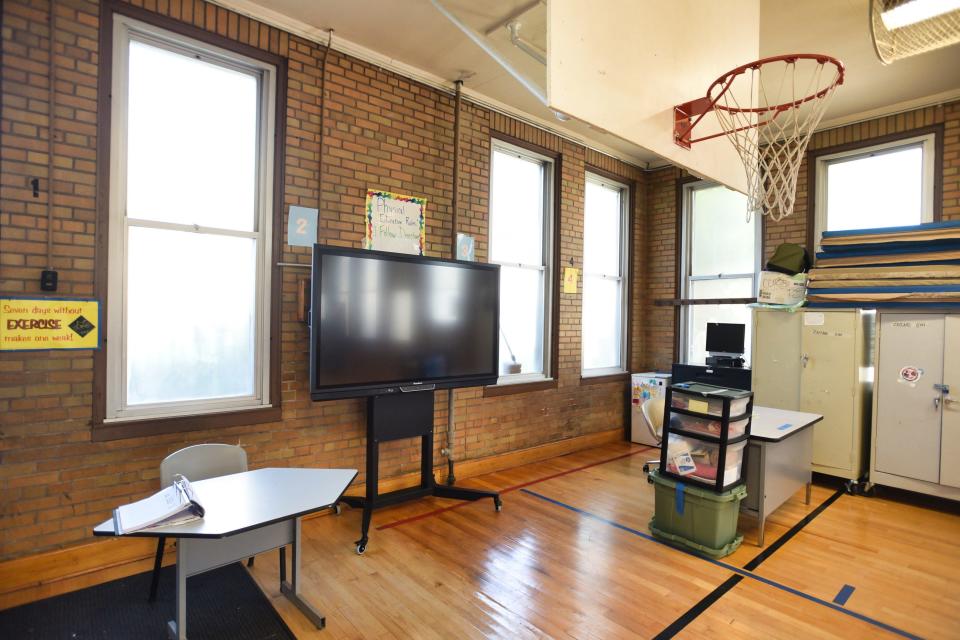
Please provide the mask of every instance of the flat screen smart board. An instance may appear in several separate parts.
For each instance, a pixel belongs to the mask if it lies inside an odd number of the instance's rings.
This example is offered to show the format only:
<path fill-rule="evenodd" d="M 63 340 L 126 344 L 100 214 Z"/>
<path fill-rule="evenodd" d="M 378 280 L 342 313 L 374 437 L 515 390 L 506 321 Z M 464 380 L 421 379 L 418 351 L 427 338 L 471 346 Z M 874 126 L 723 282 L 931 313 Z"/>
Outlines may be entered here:
<path fill-rule="evenodd" d="M 378 251 L 348 249 L 315 245 L 313 260 L 310 361 L 311 397 L 316 400 L 373 395 L 425 388 L 445 388 L 493 384 L 497 380 L 499 315 L 499 265 L 429 258 Z"/>

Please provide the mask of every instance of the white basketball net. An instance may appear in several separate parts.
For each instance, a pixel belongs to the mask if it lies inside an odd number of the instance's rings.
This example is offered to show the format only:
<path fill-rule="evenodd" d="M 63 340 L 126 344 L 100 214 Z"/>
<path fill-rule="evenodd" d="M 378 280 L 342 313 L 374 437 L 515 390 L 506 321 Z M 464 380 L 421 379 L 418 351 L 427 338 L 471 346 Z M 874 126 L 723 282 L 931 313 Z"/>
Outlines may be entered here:
<path fill-rule="evenodd" d="M 766 214 L 776 222 L 791 214 L 795 204 L 797 178 L 807 145 L 825 110 L 842 74 L 840 66 L 828 58 L 799 57 L 766 62 L 739 72 L 732 72 L 711 87 L 711 99 L 724 87 L 728 87 L 715 104 L 714 111 L 718 121 L 739 154 L 745 167 L 748 187 L 748 221 L 753 213 Z"/>
<path fill-rule="evenodd" d="M 888 64 L 900 59 L 952 45 L 960 43 L 960 9 L 949 11 L 922 21 L 893 28 L 888 28 L 883 19 L 883 14 L 904 4 L 903 0 L 871 0 L 870 20 L 871 24 L 871 32 L 877 55 L 883 63 Z"/>

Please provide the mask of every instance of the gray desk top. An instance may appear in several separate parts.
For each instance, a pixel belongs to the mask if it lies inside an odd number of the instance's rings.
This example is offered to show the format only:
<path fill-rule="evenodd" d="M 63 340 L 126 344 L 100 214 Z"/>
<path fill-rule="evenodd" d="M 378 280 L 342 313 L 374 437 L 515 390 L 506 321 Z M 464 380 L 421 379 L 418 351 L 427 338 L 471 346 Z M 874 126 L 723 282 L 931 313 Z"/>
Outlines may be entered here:
<path fill-rule="evenodd" d="M 359 472 L 353 469 L 264 468 L 190 483 L 205 511 L 205 518 L 184 524 L 141 531 L 127 535 L 147 537 L 167 536 L 172 537 L 220 538 L 320 510 L 336 503 Z M 93 529 L 94 536 L 116 536 L 112 517 Z"/>
<path fill-rule="evenodd" d="M 823 419 L 823 415 L 758 406 L 755 405 L 752 410 L 752 419 L 750 429 L 750 439 L 763 441 L 778 442 L 818 422 Z"/>

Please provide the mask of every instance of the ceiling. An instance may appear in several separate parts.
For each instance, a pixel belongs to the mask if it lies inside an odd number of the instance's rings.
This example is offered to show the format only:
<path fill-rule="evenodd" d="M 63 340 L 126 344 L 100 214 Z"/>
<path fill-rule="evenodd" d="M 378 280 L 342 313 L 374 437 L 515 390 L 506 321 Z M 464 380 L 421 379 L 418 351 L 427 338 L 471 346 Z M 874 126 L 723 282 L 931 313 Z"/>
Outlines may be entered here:
<path fill-rule="evenodd" d="M 438 84 L 463 78 L 466 96 L 519 115 L 613 155 L 649 168 L 666 163 L 642 147 L 575 120 L 561 121 L 537 97 L 426 0 L 215 0 L 217 3 L 326 43 L 326 30 L 334 29 L 334 48 L 364 56 L 420 80 Z M 826 53 L 842 60 L 847 68 L 847 80 L 837 92 L 824 117 L 821 129 L 921 106 L 960 98 L 960 44 L 886 65 L 881 64 L 874 53 L 867 20 L 869 0 L 760 0 L 761 11 L 760 56 L 794 52 Z M 520 17 L 520 36 L 541 50 L 546 50 L 546 3 L 533 0 L 439 0 L 453 15 L 479 34 L 491 30 L 484 42 L 533 86 L 545 93 L 545 67 L 511 44 L 507 27 L 496 28 L 508 16 L 524 8 L 530 9 Z M 691 87 L 691 99 L 697 97 L 705 88 Z"/>

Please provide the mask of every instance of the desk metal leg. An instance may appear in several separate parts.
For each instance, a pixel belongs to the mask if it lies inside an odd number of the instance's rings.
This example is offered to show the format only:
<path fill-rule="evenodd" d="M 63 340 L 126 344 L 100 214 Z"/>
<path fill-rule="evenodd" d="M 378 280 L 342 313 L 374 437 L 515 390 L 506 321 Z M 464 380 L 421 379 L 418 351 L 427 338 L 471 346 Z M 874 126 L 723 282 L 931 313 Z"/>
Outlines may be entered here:
<path fill-rule="evenodd" d="M 185 548 L 189 546 L 189 542 L 184 539 L 179 539 L 177 545 L 176 579 L 175 596 L 175 619 L 168 622 L 167 632 L 169 640 L 186 640 L 186 583 L 188 572 L 188 568 L 185 556 Z"/>
<path fill-rule="evenodd" d="M 812 481 L 807 481 L 805 485 L 805 504 L 810 505 L 811 503 Z"/>
<path fill-rule="evenodd" d="M 764 532 L 765 518 L 763 515 L 762 511 L 761 511 L 758 518 L 758 541 L 757 543 L 759 547 L 763 547 L 764 543 Z"/>
<path fill-rule="evenodd" d="M 301 519 L 296 517 L 294 528 L 294 537 L 291 547 L 291 583 L 281 581 L 281 592 L 314 624 L 317 629 L 323 629 L 325 625 L 325 618 L 321 615 L 308 603 L 300 597 L 299 584 L 301 549 Z"/>

